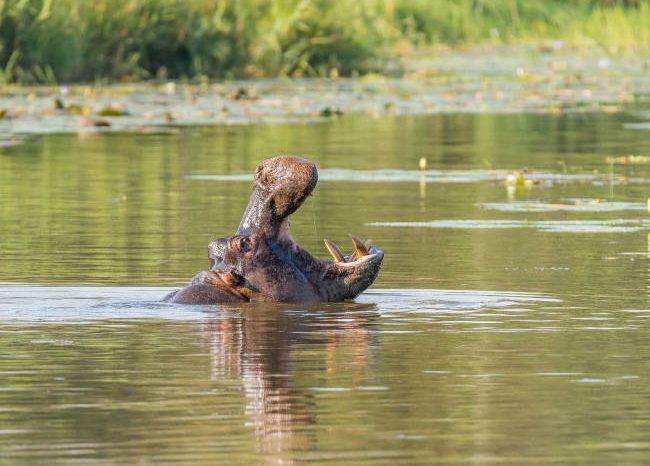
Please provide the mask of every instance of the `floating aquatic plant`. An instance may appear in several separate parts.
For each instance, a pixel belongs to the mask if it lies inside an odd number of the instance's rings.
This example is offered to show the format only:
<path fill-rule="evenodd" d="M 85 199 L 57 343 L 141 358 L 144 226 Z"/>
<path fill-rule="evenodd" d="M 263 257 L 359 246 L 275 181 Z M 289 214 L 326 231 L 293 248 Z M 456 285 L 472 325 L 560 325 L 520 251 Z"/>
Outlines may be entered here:
<path fill-rule="evenodd" d="M 325 107 L 319 113 L 320 116 L 326 118 L 338 116 L 342 116 L 344 114 L 343 113 L 339 108 Z"/>
<path fill-rule="evenodd" d="M 637 165 L 646 164 L 650 164 L 650 156 L 638 155 L 628 155 L 624 156 L 612 157 L 608 157 L 604 160 L 609 164 Z"/>
<path fill-rule="evenodd" d="M 129 112 L 120 108 L 115 107 L 111 106 L 106 106 L 97 111 L 97 116 L 110 117 L 117 117 L 128 116 Z"/>

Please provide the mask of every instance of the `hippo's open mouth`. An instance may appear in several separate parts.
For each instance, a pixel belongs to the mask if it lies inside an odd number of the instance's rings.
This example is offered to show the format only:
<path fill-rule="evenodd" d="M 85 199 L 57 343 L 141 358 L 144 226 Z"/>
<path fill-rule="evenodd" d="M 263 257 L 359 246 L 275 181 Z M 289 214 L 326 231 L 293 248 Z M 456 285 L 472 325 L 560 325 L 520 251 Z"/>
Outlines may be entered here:
<path fill-rule="evenodd" d="M 383 259 L 383 252 L 376 246 L 352 236 L 354 251 L 347 256 L 331 241 L 325 239 L 325 244 L 334 260 L 317 259 L 297 244 L 292 237 L 288 219 L 302 204 L 315 187 L 318 179 L 316 166 L 311 162 L 298 157 L 282 156 L 262 161 L 256 169 L 253 191 L 237 231 L 233 236 L 212 241 L 208 247 L 211 269 L 196 276 L 189 286 L 168 297 L 172 302 L 189 303 L 208 303 L 257 300 L 280 302 L 337 301 L 352 299 L 373 283 L 377 276 Z"/>

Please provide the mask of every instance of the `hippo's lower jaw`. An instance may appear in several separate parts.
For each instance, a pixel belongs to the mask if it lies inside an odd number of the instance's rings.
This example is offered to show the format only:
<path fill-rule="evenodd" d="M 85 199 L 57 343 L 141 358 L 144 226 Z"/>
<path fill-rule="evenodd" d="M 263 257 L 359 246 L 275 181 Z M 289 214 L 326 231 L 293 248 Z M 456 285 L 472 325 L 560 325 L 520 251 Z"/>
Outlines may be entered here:
<path fill-rule="evenodd" d="M 335 244 L 325 240 L 325 245 L 335 260 L 317 259 L 293 241 L 287 218 L 299 208 L 314 188 L 318 179 L 316 167 L 312 162 L 298 157 L 282 156 L 263 161 L 257 166 L 253 191 L 237 232 L 233 237 L 215 239 L 208 247 L 212 270 L 199 273 L 187 287 L 166 297 L 166 301 L 189 304 L 210 304 L 228 302 L 262 301 L 283 302 L 313 302 L 340 301 L 354 298 L 372 284 L 378 275 L 384 254 L 379 248 L 353 237 L 354 252 L 346 257 Z"/>
<path fill-rule="evenodd" d="M 307 278 L 315 292 L 314 301 L 322 301 L 329 302 L 353 299 L 371 285 L 377 277 L 380 270 L 384 255 L 383 251 L 369 242 L 364 243 L 352 236 L 355 250 L 350 256 L 344 256 L 336 245 L 326 239 L 325 243 L 334 260 L 322 260 L 314 257 L 306 251 L 296 245 L 297 251 L 293 261 L 301 269 L 306 271 Z M 288 299 L 295 298 L 289 294 Z"/>
<path fill-rule="evenodd" d="M 328 266 L 326 274 L 320 282 L 319 287 L 319 293 L 323 301 L 338 301 L 354 299 L 362 292 L 372 284 L 378 275 L 383 259 L 384 253 L 379 248 L 372 246 L 369 251 L 369 254 L 353 261 L 347 262 L 334 262 Z"/>

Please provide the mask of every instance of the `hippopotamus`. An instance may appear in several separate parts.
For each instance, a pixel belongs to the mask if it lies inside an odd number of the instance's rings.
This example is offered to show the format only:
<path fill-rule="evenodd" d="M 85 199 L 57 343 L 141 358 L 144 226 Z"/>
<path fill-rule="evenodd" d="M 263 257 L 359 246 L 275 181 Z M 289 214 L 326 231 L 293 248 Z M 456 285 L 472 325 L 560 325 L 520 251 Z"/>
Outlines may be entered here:
<path fill-rule="evenodd" d="M 262 161 L 256 168 L 252 193 L 237 230 L 233 236 L 215 239 L 208 246 L 210 269 L 197 274 L 186 287 L 167 296 L 165 301 L 184 304 L 208 304 L 257 301 L 276 302 L 329 302 L 353 299 L 372 284 L 377 277 L 384 257 L 383 251 L 376 246 L 352 236 L 354 252 L 346 257 L 332 241 L 323 240 L 334 260 L 319 259 L 298 245 L 292 236 L 288 218 L 300 207 L 316 186 L 318 178 L 317 168 L 313 162 L 296 156 L 278 156 Z"/>

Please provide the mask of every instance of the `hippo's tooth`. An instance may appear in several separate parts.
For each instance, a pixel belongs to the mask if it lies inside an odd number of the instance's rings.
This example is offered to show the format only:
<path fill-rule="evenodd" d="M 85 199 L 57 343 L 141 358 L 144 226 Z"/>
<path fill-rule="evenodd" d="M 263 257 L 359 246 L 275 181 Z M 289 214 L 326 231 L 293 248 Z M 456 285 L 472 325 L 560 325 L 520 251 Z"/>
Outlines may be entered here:
<path fill-rule="evenodd" d="M 323 239 L 326 247 L 336 262 L 345 262 L 344 257 L 340 249 L 332 242 L 327 239 Z"/>
<path fill-rule="evenodd" d="M 354 251 L 353 255 L 356 259 L 369 255 L 368 247 L 364 243 L 364 242 L 357 237 L 353 235 L 349 235 L 352 241 L 355 248 L 355 253 Z"/>

